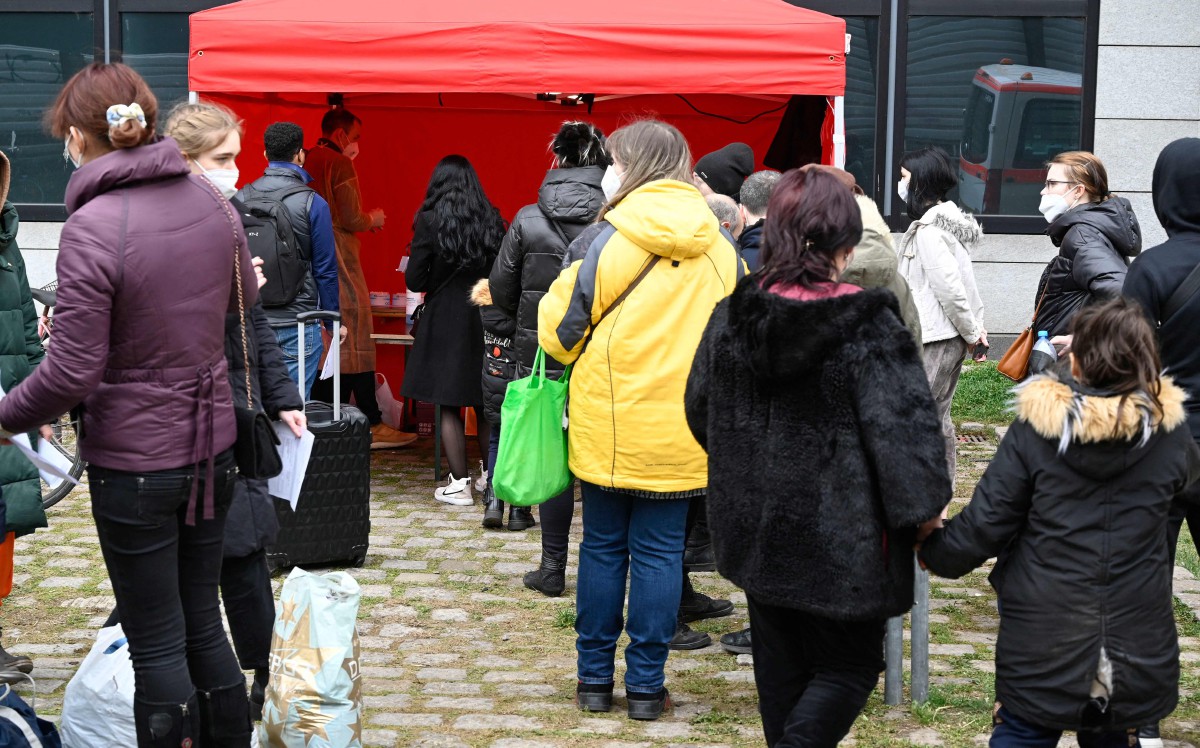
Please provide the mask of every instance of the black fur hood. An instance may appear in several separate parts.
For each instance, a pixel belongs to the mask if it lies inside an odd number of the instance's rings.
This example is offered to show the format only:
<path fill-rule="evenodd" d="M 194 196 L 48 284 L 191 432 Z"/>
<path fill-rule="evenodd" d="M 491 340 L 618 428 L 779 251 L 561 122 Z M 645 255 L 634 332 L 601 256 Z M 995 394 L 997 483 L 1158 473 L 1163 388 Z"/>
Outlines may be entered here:
<path fill-rule="evenodd" d="M 754 276 L 742 280 L 729 299 L 729 320 L 738 354 L 748 360 L 760 381 L 781 382 L 803 376 L 820 366 L 848 340 L 860 338 L 860 330 L 865 327 L 879 328 L 883 315 L 891 314 L 900 319 L 899 304 L 892 293 L 883 289 L 866 290 L 846 296 L 810 301 L 797 301 L 763 290 Z"/>

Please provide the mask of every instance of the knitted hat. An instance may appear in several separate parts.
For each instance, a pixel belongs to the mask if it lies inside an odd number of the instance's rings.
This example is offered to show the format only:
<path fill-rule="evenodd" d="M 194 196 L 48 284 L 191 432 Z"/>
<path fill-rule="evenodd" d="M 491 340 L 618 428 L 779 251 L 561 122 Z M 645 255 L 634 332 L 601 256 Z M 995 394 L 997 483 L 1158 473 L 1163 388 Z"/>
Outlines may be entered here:
<path fill-rule="evenodd" d="M 728 196 L 737 202 L 742 183 L 754 170 L 755 162 L 753 150 L 747 144 L 738 142 L 728 145 L 717 151 L 705 155 L 696 162 L 694 171 L 714 192 Z"/>

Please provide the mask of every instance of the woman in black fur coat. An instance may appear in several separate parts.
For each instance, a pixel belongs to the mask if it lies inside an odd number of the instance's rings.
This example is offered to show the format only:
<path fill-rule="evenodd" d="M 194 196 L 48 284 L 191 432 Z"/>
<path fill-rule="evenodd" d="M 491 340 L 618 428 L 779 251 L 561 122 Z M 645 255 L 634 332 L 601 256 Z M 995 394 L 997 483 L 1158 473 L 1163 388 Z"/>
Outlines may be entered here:
<path fill-rule="evenodd" d="M 695 357 L 685 396 L 689 427 L 709 455 L 709 512 L 718 572 L 746 590 L 753 637 L 754 668 L 768 747 L 803 736 L 805 746 L 834 746 L 845 736 L 879 679 L 886 618 L 906 612 L 913 604 L 913 549 L 919 526 L 934 527 L 952 494 L 938 418 L 915 343 L 900 320 L 897 299 L 885 289 L 867 290 L 837 282 L 861 236 L 861 220 L 852 193 L 828 173 L 791 171 L 781 179 L 772 196 L 764 229 L 763 270 L 741 281 L 732 295 L 717 305 Z"/>

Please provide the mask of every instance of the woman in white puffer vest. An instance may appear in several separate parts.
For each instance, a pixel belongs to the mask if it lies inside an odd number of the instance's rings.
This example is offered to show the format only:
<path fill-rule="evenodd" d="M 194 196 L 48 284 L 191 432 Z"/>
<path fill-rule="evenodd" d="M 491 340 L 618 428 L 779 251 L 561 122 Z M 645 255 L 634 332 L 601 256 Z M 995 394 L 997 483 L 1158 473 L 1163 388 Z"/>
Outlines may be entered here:
<path fill-rule="evenodd" d="M 986 358 L 987 337 L 983 321 L 983 306 L 976 283 L 969 250 L 983 236 L 980 224 L 945 197 L 957 183 L 957 174 L 949 156 L 940 148 L 925 148 L 906 154 L 901 161 L 901 178 L 898 188 L 900 197 L 906 202 L 908 215 L 915 219 L 899 243 L 899 268 L 911 288 L 921 318 L 924 366 L 941 421 L 951 479 L 955 476 L 956 433 L 950 414 L 951 404 L 969 347 L 977 361 Z"/>

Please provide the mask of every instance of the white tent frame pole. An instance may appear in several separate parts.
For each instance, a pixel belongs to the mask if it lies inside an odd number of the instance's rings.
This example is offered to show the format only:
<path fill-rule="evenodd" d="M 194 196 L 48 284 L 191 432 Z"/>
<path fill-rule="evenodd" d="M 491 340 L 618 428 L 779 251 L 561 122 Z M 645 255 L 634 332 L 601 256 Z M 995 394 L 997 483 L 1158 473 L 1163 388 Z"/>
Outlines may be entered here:
<path fill-rule="evenodd" d="M 833 152 L 833 165 L 840 169 L 844 169 L 846 160 L 846 148 L 844 102 L 844 96 L 836 96 L 833 103 L 834 113 Z"/>
<path fill-rule="evenodd" d="M 199 103 L 199 96 L 197 92 L 193 91 L 189 91 L 188 96 L 188 104 L 195 104 Z"/>

